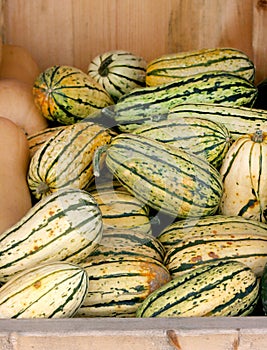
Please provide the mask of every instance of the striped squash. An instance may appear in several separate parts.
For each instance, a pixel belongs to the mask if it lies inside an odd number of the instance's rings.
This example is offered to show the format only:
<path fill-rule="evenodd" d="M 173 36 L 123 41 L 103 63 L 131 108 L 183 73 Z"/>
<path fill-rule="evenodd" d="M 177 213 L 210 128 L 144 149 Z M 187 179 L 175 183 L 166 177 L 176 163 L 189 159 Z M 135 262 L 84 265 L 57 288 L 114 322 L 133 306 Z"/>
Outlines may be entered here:
<path fill-rule="evenodd" d="M 170 281 L 170 274 L 164 265 L 157 260 L 147 257 L 142 257 L 132 256 L 114 253 L 107 258 L 102 259 L 97 257 L 90 257 L 80 265 L 82 266 L 90 277 L 90 285 L 84 302 L 76 314 L 77 317 L 135 317 L 135 313 L 138 307 L 148 295 L 161 286 Z"/>
<path fill-rule="evenodd" d="M 174 147 L 180 147 L 186 150 L 204 158 L 214 166 L 219 168 L 231 144 L 231 136 L 227 128 L 222 124 L 207 119 L 197 118 L 192 118 L 168 119 L 148 124 L 133 131 L 133 133 L 147 137 L 164 143 Z"/>
<path fill-rule="evenodd" d="M 164 247 L 158 239 L 152 235 L 138 231 L 138 230 L 109 229 L 103 232 L 103 236 L 100 243 L 94 251 L 90 253 L 90 257 L 101 257 L 104 259 L 109 259 L 109 257 L 115 254 L 124 254 L 130 256 L 150 257 L 162 263 L 164 259 L 165 255 L 165 251 Z"/>
<path fill-rule="evenodd" d="M 254 133 L 242 136 L 233 143 L 227 153 L 220 170 L 223 183 L 223 192 L 219 209 L 221 214 L 228 215 L 238 215 L 263 222 L 267 222 L 267 132 L 263 132 L 258 130 Z"/>
<path fill-rule="evenodd" d="M 122 96 L 135 88 L 142 87 L 146 85 L 145 81 L 146 77 L 146 68 L 147 64 L 143 57 L 138 56 L 129 51 L 121 50 L 113 50 L 98 54 L 89 64 L 87 73 L 95 80 L 108 92 L 115 102 Z"/>
<path fill-rule="evenodd" d="M 260 129 L 267 132 L 267 111 L 241 106 L 227 106 L 222 104 L 200 103 L 187 103 L 178 105 L 169 112 L 167 118 L 169 119 L 180 120 L 186 117 L 193 118 L 199 118 L 208 119 L 218 123 L 224 124 L 231 134 L 233 140 L 234 140 L 241 136 L 254 132 L 258 129 Z M 167 119 L 164 115 L 163 118 Z"/>
<path fill-rule="evenodd" d="M 149 214 L 149 208 L 146 206 L 139 200 L 123 187 L 119 189 L 107 188 L 103 188 L 99 186 L 96 186 L 95 190 L 88 190 L 98 204 L 101 211 L 103 223 L 104 231 L 112 229 L 113 230 L 124 230 L 128 231 L 131 230 L 138 231 L 145 234 L 152 234 L 152 229 Z"/>
<path fill-rule="evenodd" d="M 166 250 L 172 249 L 175 245 L 188 238 L 197 236 L 205 240 L 205 236 L 218 235 L 226 234 L 227 235 L 231 234 L 235 236 L 242 234 L 253 235 L 253 234 L 265 236 L 267 237 L 267 224 L 255 220 L 247 219 L 241 216 L 215 215 L 194 219 L 187 219 L 176 221 L 164 227 L 156 238 L 162 243 Z"/>
<path fill-rule="evenodd" d="M 68 127 L 67 125 L 59 125 L 61 126 L 48 127 L 44 129 L 37 131 L 38 132 L 32 134 L 27 137 L 30 153 L 30 158 L 32 158 L 33 154 L 41 147 L 42 147 L 45 142 L 52 137 L 56 135 L 59 131 Z"/>
<path fill-rule="evenodd" d="M 113 107 L 113 115 L 114 121 L 123 132 L 130 132 L 147 121 L 156 119 L 163 114 L 167 113 L 173 108 L 182 103 L 203 103 L 222 104 L 230 106 L 244 106 L 251 107 L 257 96 L 257 89 L 254 84 L 244 78 L 232 73 L 221 71 L 215 72 L 199 73 L 176 81 L 155 86 L 136 89 L 122 96 L 119 100 Z M 110 108 L 107 112 L 111 113 Z"/>
<path fill-rule="evenodd" d="M 85 191 L 76 189 L 59 190 L 37 202 L 19 222 L 1 234 L 0 241 L 0 281 L 4 282 L 8 280 L 15 274 L 28 268 L 33 267 L 41 263 L 59 260 L 74 263 L 78 263 L 84 259 L 94 250 L 101 240 L 103 227 L 101 213 L 96 202 L 90 194 Z"/>
<path fill-rule="evenodd" d="M 202 266 L 192 271 L 186 273 L 173 279 L 149 295 L 138 308 L 135 317 L 196 317 L 245 316 L 251 314 L 255 307 L 259 298 L 259 283 L 255 275 L 250 268 L 239 262 L 228 260 Z"/>
<path fill-rule="evenodd" d="M 211 215 L 215 213 L 218 207 L 222 191 L 222 185 L 219 173 L 213 166 L 203 159 L 180 148 L 174 148 L 157 141 L 138 135 L 126 133 L 122 133 L 114 138 L 107 148 L 105 161 L 108 168 L 113 174 L 127 189 L 141 201 L 152 208 L 175 218 L 197 217 L 202 216 Z"/>
<path fill-rule="evenodd" d="M 146 82 L 147 86 L 155 86 L 181 78 L 202 72 L 217 71 L 228 71 L 239 75 L 247 79 L 252 82 L 254 81 L 255 73 L 255 65 L 248 56 L 248 55 L 238 49 L 225 47 L 221 47 L 217 48 L 208 48 L 192 51 L 169 54 L 158 57 L 147 63 L 146 78 Z"/>
<path fill-rule="evenodd" d="M 110 142 L 112 137 L 110 132 L 105 127 L 92 122 L 86 122 L 84 121 L 59 129 L 54 136 L 50 137 L 36 152 L 31 159 L 29 167 L 27 179 L 29 187 L 34 197 L 39 199 L 61 188 L 65 188 L 69 187 L 81 189 L 85 189 L 94 180 L 93 159 L 95 150 L 100 146 L 106 145 Z"/>
<path fill-rule="evenodd" d="M 107 91 L 98 83 L 87 74 L 81 70 L 75 67 L 63 65 L 57 65 L 46 68 L 36 79 L 33 88 L 33 96 L 35 105 L 46 119 L 65 125 L 69 125 L 85 119 L 94 120 L 101 109 L 114 103 Z"/>
<path fill-rule="evenodd" d="M 51 262 L 39 265 L 27 269 L 15 276 L 3 285 L 0 290 L 0 317 L 5 319 L 8 318 L 18 319 L 25 318 L 65 318 L 74 316 L 84 300 L 88 291 L 89 281 L 86 271 L 79 266 L 65 262 Z"/>
<path fill-rule="evenodd" d="M 168 268 L 173 278 L 186 272 L 214 261 L 222 261 L 231 260 L 240 262 L 251 268 L 256 275 L 261 277 L 263 272 L 264 267 L 267 262 L 267 235 L 262 235 L 254 233 L 240 233 L 234 234 L 230 232 L 229 233 L 217 234 L 206 234 L 202 236 L 187 236 L 185 239 L 169 248 L 166 253 L 164 261 L 165 266 Z"/>

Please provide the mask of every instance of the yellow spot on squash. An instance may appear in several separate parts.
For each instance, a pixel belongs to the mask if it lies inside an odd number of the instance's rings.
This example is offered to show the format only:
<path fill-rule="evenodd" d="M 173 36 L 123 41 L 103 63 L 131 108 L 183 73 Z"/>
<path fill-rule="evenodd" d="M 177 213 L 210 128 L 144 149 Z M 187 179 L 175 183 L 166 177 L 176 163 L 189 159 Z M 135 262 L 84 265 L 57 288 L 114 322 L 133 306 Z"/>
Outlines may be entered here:
<path fill-rule="evenodd" d="M 33 284 L 34 288 L 38 289 L 39 288 L 41 287 L 41 281 L 39 281 L 41 280 L 37 281 Z"/>

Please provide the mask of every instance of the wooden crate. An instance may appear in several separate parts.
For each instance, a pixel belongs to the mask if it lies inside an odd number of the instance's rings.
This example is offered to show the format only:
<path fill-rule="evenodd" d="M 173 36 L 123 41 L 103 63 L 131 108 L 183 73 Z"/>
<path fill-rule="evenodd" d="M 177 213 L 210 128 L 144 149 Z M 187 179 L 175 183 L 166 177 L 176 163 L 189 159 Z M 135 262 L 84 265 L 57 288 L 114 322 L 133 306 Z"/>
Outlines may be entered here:
<path fill-rule="evenodd" d="M 86 70 L 91 59 L 98 54 L 112 49 L 126 49 L 144 57 L 147 61 L 166 53 L 185 51 L 211 47 L 234 47 L 246 52 L 256 65 L 256 83 L 267 77 L 267 47 L 266 43 L 267 23 L 267 2 L 262 0 L 41 0 L 2 0 L 2 10 L 0 18 L 3 41 L 10 44 L 21 45 L 29 50 L 42 69 L 55 64 L 68 64 Z M 193 350 L 225 349 L 242 350 L 265 350 L 267 342 L 267 317 L 215 318 L 139 319 L 73 319 L 51 320 L 0 320 L 0 349 L 39 350 L 49 349 L 80 350 L 116 349 L 123 350 Z"/>
<path fill-rule="evenodd" d="M 0 350 L 7 350 L 122 350 L 247 350 L 265 350 L 267 341 L 267 318 L 260 319 L 256 317 L 248 317 L 246 318 L 214 318 L 140 319 L 117 319 L 113 318 L 107 319 L 65 319 L 57 320 L 53 319 L 47 320 L 0 320 Z"/>
<path fill-rule="evenodd" d="M 192 50 L 201 48 L 226 46 L 238 48 L 248 54 L 255 64 L 257 70 L 256 81 L 260 81 L 267 76 L 267 48 L 266 44 L 267 22 L 267 2 L 263 0 L 3 0 L 4 25 L 3 32 L 4 42 L 21 45 L 29 49 L 40 65 L 42 69 L 55 64 L 64 64 L 73 65 L 85 70 L 90 60 L 99 53 L 114 49 L 126 49 L 144 57 L 148 61 L 162 54 Z"/>

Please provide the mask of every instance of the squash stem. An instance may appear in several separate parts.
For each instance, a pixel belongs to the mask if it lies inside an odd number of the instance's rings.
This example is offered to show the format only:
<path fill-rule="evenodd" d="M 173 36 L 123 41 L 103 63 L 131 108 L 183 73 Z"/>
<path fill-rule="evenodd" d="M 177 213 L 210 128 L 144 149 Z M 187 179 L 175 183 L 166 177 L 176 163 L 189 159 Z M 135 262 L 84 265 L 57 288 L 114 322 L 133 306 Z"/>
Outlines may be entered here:
<path fill-rule="evenodd" d="M 109 73 L 109 65 L 113 62 L 113 58 L 111 54 L 110 56 L 109 56 L 105 59 L 103 61 L 100 66 L 98 70 L 99 75 L 103 77 L 107 77 Z"/>
<path fill-rule="evenodd" d="M 41 195 L 44 194 L 48 193 L 50 190 L 50 189 L 47 183 L 43 182 L 39 182 L 41 183 L 37 186 L 36 191 L 36 192 L 39 196 L 40 193 Z"/>
<path fill-rule="evenodd" d="M 252 141 L 259 143 L 263 142 L 264 137 L 263 132 L 263 131 L 259 129 L 257 130 L 256 130 L 252 137 Z"/>
<path fill-rule="evenodd" d="M 98 147 L 94 153 L 93 160 L 93 173 L 95 177 L 99 177 L 100 175 L 100 168 L 101 158 L 102 156 L 106 151 L 108 147 L 108 145 L 106 145 Z"/>

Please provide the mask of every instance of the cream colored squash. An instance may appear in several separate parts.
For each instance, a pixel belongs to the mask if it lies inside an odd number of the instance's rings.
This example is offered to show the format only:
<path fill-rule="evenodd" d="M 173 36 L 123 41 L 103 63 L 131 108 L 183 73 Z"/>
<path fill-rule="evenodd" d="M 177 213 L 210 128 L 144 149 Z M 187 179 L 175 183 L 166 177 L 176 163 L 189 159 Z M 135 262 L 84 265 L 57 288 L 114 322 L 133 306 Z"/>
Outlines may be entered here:
<path fill-rule="evenodd" d="M 34 133 L 47 127 L 48 126 L 48 122 L 42 115 L 35 105 L 33 100 L 32 87 L 31 85 L 16 79 L 0 79 L 0 115 L 11 120 L 20 127 L 24 130 L 25 134 L 30 135 Z"/>
<path fill-rule="evenodd" d="M 223 192 L 220 205 L 220 213 L 227 215 L 236 215 L 264 222 L 267 222 L 267 133 L 258 130 L 254 134 L 250 134 L 239 137 L 230 147 L 222 164 L 220 171 L 223 182 Z"/>
<path fill-rule="evenodd" d="M 0 200 L 0 234 L 4 231 L 20 220 L 32 206 L 31 197 L 26 178 L 29 162 L 29 149 L 26 135 L 24 133 L 21 128 L 11 121 L 3 117 L 0 117 L 0 160 L 1 164 L 0 171 L 0 189 L 1 193 Z"/>

